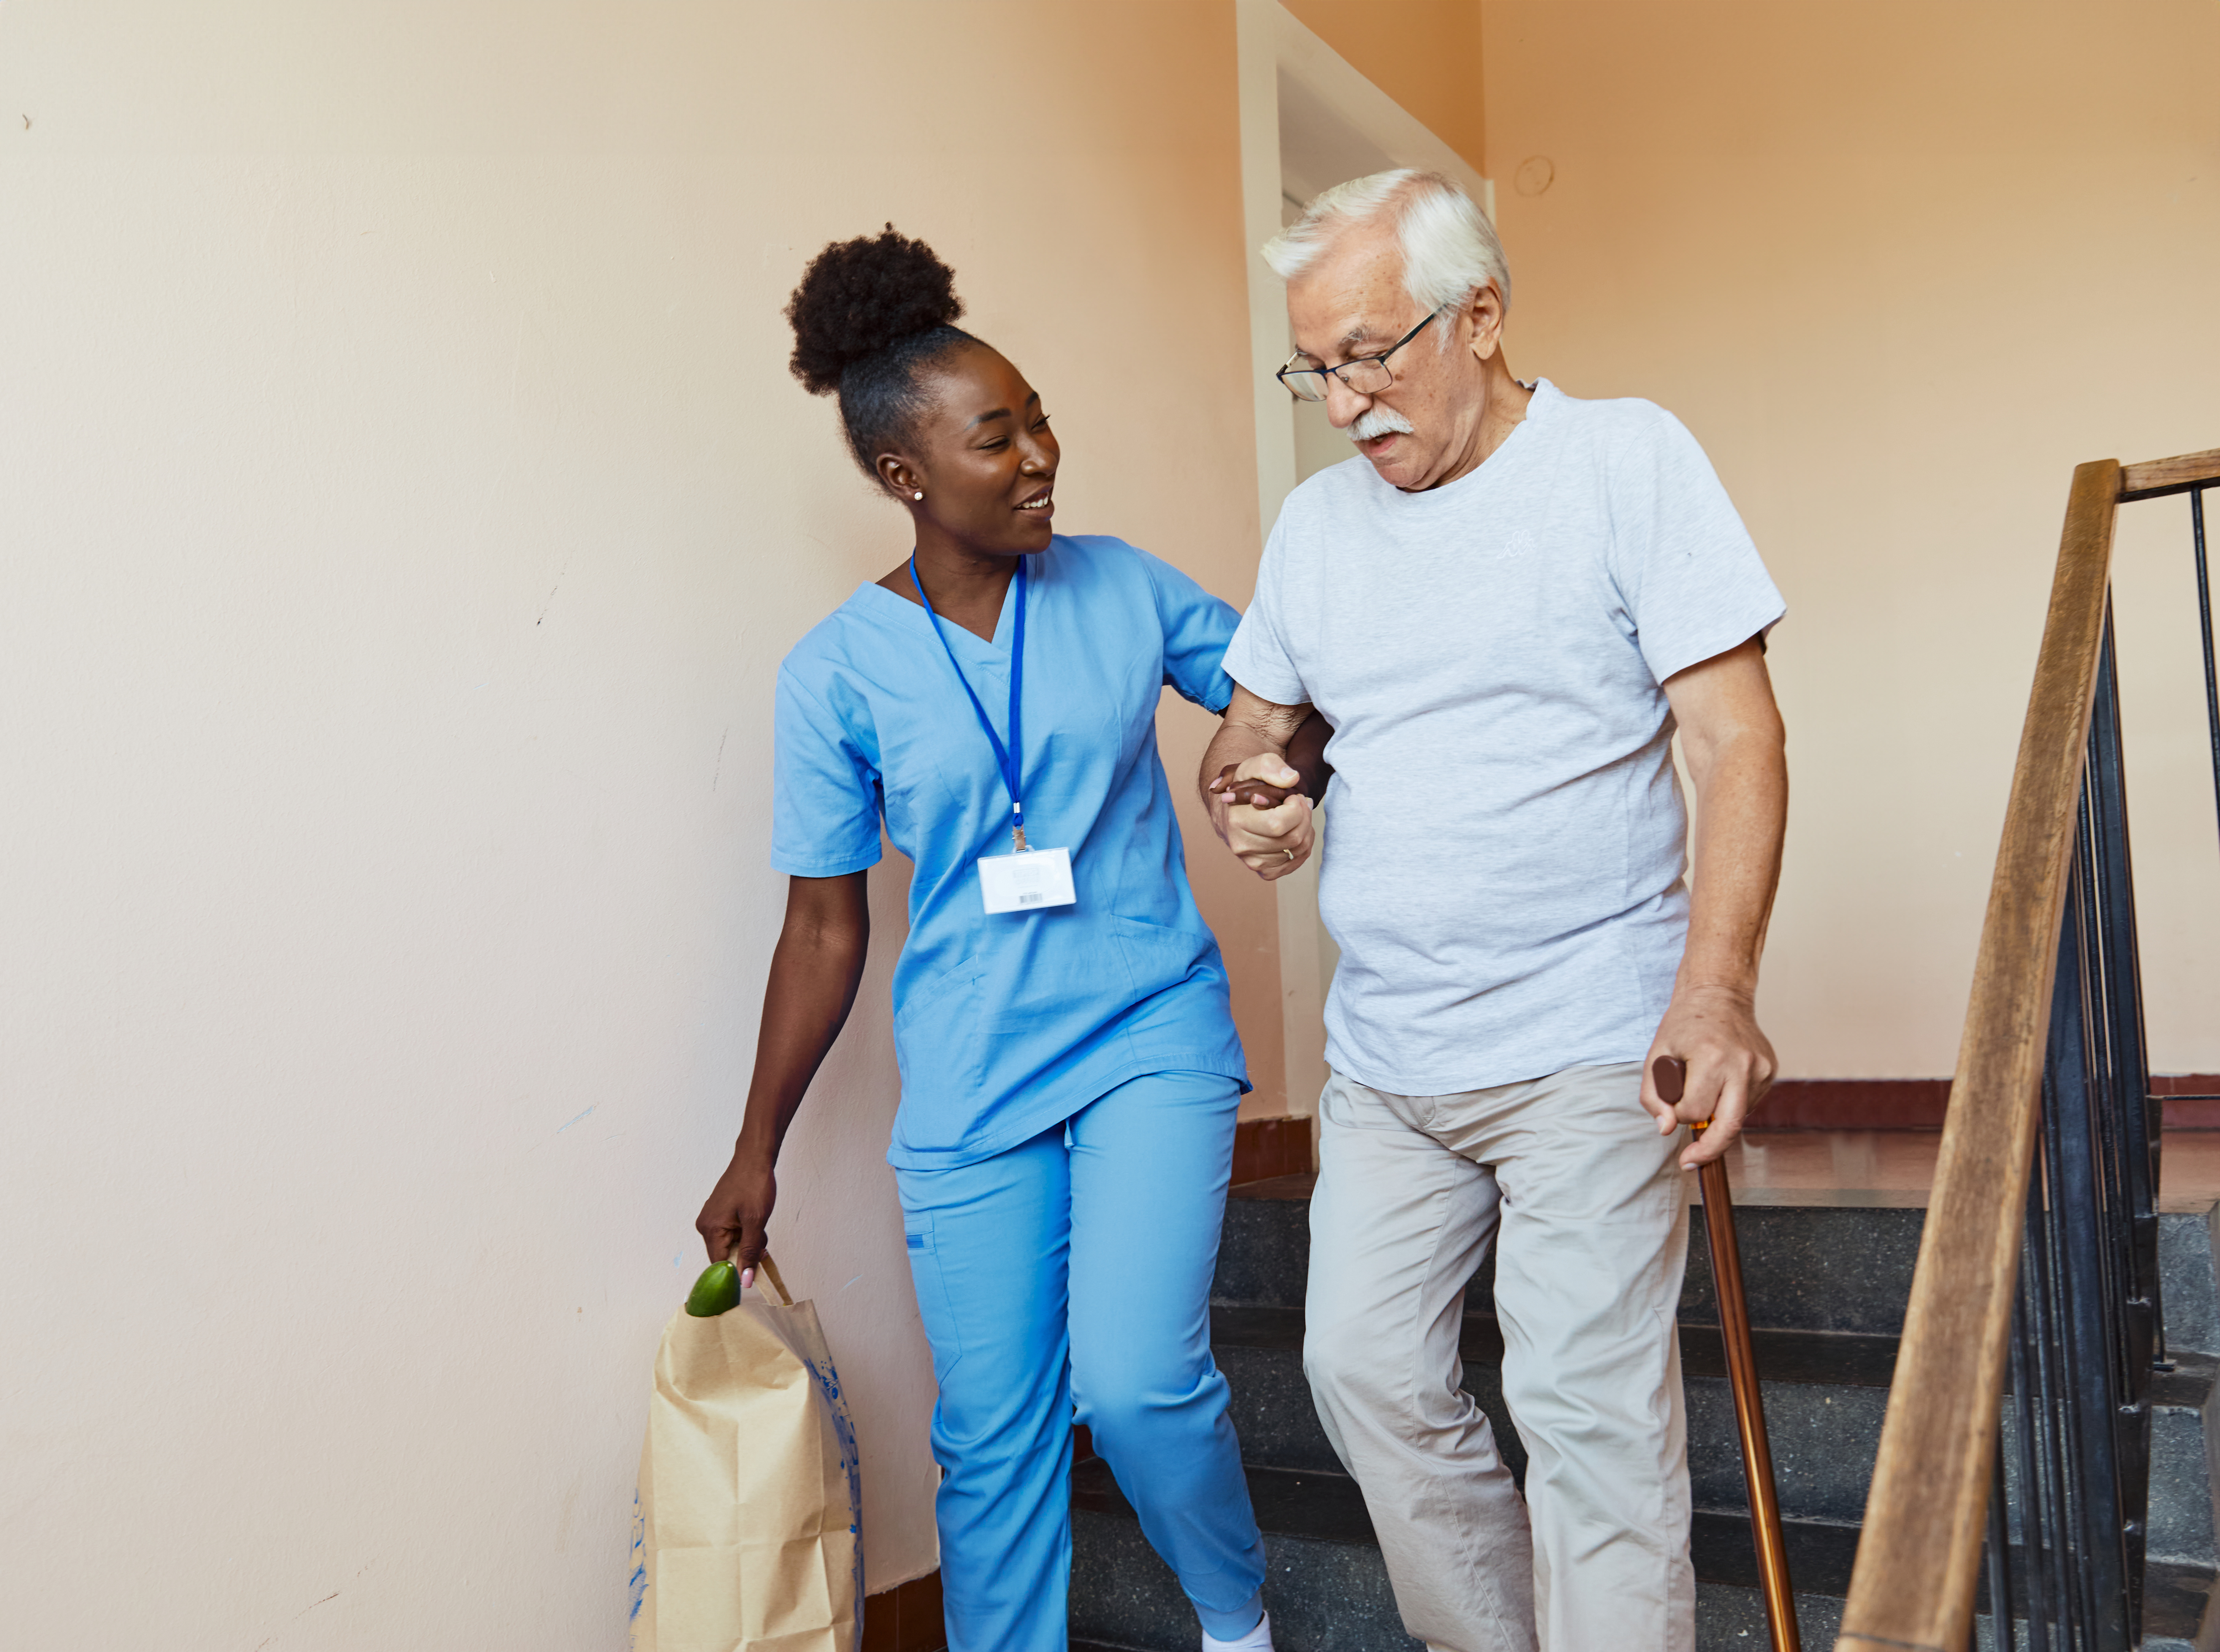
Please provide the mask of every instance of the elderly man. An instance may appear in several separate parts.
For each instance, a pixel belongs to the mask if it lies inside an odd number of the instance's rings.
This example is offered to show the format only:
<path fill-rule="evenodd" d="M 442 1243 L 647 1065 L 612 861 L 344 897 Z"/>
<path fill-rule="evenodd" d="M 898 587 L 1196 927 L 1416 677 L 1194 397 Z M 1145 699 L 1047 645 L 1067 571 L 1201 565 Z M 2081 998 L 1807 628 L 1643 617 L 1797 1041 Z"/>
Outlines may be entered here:
<path fill-rule="evenodd" d="M 1676 420 L 1646 401 L 1585 401 L 1512 377 L 1501 347 L 1509 284 L 1500 243 L 1475 204 L 1445 178 L 1397 171 L 1333 188 L 1263 251 L 1287 285 L 1295 353 L 1280 376 L 1297 396 L 1321 400 L 1362 457 L 1317 474 L 1288 496 L 1265 551 L 1255 596 L 1225 659 L 1236 695 L 1203 765 L 1206 801 L 1231 848 L 1267 878 L 1300 865 L 1312 847 L 1309 797 L 1332 775 L 1320 908 L 1342 953 L 1331 995 L 1304 1363 L 1326 1432 L 1364 1493 L 1409 1631 L 1454 1652 L 1601 1652 L 1693 1645 L 1689 1497 L 1674 1312 L 1685 1263 L 1687 1169 L 1724 1152 L 1775 1069 L 1752 1006 L 1786 819 L 1785 741 L 1762 649 L 1784 605 L 1703 452 Z M 1465 1287 L 1493 1243 L 1506 1400 L 1529 1456 L 1523 1502 L 1461 1377 L 1457 1338 Z M 1682 877 L 1687 822 L 1669 752 L 1677 726 L 1697 796 L 1692 893 Z M 1687 1062 L 1684 1098 L 1668 1107 L 1648 1073 L 1660 1054 Z M 1234 801 L 1241 779 L 1300 790 L 1275 807 Z"/>

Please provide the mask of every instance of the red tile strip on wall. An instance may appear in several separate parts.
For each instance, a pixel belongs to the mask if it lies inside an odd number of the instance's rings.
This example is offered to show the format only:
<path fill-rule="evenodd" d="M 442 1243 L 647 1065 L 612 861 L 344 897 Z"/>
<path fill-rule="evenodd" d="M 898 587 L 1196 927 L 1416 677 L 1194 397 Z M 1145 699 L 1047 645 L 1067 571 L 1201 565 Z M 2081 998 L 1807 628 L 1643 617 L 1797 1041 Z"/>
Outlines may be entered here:
<path fill-rule="evenodd" d="M 938 1570 L 867 1598 L 860 1652 L 940 1652 L 947 1644 L 943 1613 L 941 1582 Z"/>
<path fill-rule="evenodd" d="M 1802 1079 L 1778 1081 L 1755 1115 L 1750 1127 L 1756 1130 L 1941 1130 L 1951 1084 L 1948 1079 Z M 2164 1108 L 2165 1127 L 2176 1130 L 2220 1129 L 2220 1100 L 2167 1100 Z M 2163 1096 L 2220 1095 L 2220 1075 L 2153 1075 L 2152 1091 Z"/>
<path fill-rule="evenodd" d="M 1237 1125 L 1232 1181 L 1235 1186 L 1288 1175 L 1309 1173 L 1316 1169 L 1313 1155 L 1313 1121 L 1307 1118 L 1280 1116 L 1244 1120 Z"/>

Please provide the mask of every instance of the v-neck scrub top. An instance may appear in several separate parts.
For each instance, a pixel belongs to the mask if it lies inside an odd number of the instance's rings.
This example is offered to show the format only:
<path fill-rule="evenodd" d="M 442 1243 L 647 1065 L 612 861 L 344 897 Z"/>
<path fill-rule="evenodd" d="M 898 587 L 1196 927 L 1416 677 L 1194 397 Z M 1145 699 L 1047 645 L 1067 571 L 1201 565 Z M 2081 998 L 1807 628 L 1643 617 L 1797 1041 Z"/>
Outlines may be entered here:
<path fill-rule="evenodd" d="M 1171 566 L 1113 537 L 1059 535 L 1028 561 L 1022 768 L 1026 829 L 1032 847 L 1069 851 L 1077 901 L 1063 907 L 991 915 L 983 911 L 976 859 L 1010 850 L 1011 804 L 995 753 L 924 608 L 877 584 L 865 584 L 793 648 L 778 674 L 775 732 L 773 868 L 794 876 L 838 877 L 881 860 L 881 830 L 913 863 L 908 936 L 894 973 L 895 1032 L 903 1090 L 888 1159 L 899 1169 L 938 1169 L 976 1163 L 1027 1140 L 1135 1076 L 1175 1069 L 1222 1075 L 1249 1088 L 1219 947 L 1194 906 L 1154 724 L 1163 686 L 1216 713 L 1233 691 L 1220 662 L 1240 616 Z M 973 690 L 1006 745 L 1015 580 L 990 644 L 951 621 L 940 626 Z"/>

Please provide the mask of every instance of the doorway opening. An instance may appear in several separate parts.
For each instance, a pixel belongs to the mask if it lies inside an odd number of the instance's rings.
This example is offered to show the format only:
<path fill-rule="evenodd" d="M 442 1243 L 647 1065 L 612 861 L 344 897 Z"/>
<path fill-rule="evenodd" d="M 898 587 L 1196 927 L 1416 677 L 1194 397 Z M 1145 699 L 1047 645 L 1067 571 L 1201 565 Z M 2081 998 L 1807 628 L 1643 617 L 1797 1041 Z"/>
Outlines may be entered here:
<path fill-rule="evenodd" d="M 1440 172 L 1458 181 L 1493 221 L 1494 186 L 1453 149 L 1275 0 L 1237 0 L 1244 221 L 1253 374 L 1257 392 L 1257 467 L 1261 521 L 1268 531 L 1288 491 L 1317 471 L 1354 457 L 1349 442 L 1327 420 L 1323 404 L 1297 402 L 1272 377 L 1292 351 L 1281 284 L 1253 251 L 1295 217 L 1312 197 L 1334 183 L 1406 165 Z M 1322 1009 L 1339 953 L 1318 916 L 1318 876 L 1326 821 L 1320 815 L 1321 850 L 1303 869 L 1276 882 L 1285 1067 L 1290 1113 L 1310 1115 L 1326 1076 Z"/>

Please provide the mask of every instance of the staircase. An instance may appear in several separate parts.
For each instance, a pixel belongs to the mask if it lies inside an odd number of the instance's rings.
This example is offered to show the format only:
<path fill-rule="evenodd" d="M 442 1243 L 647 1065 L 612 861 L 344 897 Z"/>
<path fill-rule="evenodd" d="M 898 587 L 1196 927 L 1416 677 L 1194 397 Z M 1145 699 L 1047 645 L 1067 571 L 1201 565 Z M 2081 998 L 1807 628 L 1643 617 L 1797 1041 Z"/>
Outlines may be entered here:
<path fill-rule="evenodd" d="M 1856 1544 L 1924 1211 L 1855 1201 L 1849 1193 L 1838 1206 L 1748 1204 L 1738 1210 L 1743 1268 L 1805 1647 L 1820 1652 L 1832 1646 Z M 1316 1418 L 1300 1366 L 1311 1176 L 1286 1175 L 1232 1189 L 1213 1296 L 1213 1347 L 1232 1388 L 1232 1412 L 1270 1564 L 1265 1594 L 1281 1652 L 1413 1652 L 1420 1645 L 1403 1630 L 1360 1492 L 1344 1474 Z M 2207 1463 L 2219 1459 L 2220 1290 L 2216 1290 L 2212 1217 L 2173 1213 L 2160 1218 L 2167 1332 L 2174 1366 L 2155 1387 L 2147 1652 L 2220 1647 L 2214 1480 Z M 1680 1318 L 1693 1497 L 1698 1645 L 1707 1652 L 1768 1645 L 1700 1213 L 1694 1213 Z M 1071 1633 L 1074 1647 L 1191 1652 L 1200 1640 L 1193 1614 L 1169 1572 L 1148 1546 L 1104 1462 L 1088 1456 L 1075 1465 Z M 1492 1268 L 1484 1266 L 1469 1293 L 1462 1338 L 1466 1386 L 1489 1415 L 1512 1472 L 1523 1478 L 1526 1456 L 1500 1396 L 1501 1338 L 1492 1309 Z M 1993 1646 L 1986 1617 L 1976 1625 L 1979 1645 Z"/>

